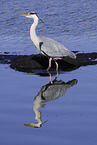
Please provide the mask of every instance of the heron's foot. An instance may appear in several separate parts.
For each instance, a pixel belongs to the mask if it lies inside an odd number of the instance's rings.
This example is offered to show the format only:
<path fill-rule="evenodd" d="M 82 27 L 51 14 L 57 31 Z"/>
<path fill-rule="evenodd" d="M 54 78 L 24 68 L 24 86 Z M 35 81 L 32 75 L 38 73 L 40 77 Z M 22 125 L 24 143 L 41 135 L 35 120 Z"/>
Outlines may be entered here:
<path fill-rule="evenodd" d="M 54 80 L 57 80 L 57 76 L 58 78 L 57 74 Z"/>
<path fill-rule="evenodd" d="M 50 67 L 49 68 L 48 66 L 47 71 L 49 71 Z"/>
<path fill-rule="evenodd" d="M 56 75 L 56 79 L 58 76 L 58 68 L 56 71 L 57 72 Z"/>

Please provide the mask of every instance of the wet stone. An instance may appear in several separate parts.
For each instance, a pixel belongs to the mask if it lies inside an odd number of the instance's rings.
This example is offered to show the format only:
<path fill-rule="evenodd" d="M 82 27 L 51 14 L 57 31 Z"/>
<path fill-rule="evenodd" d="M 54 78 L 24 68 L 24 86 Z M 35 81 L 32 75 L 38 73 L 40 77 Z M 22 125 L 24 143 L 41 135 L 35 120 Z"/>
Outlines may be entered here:
<path fill-rule="evenodd" d="M 44 71 L 42 70 L 46 70 L 48 66 L 49 62 L 48 58 L 40 54 L 36 54 L 38 55 L 0 55 L 0 63 L 5 64 L 10 64 L 10 66 L 11 68 L 19 71 L 32 73 L 33 72 L 38 70 L 39 73 L 39 71 L 43 73 Z M 75 60 L 73 59 L 68 58 L 68 57 L 58 60 L 57 61 L 59 65 L 59 70 L 66 71 L 71 71 L 78 68 L 82 66 L 91 65 L 96 65 L 97 63 L 97 53 L 93 52 L 95 53 L 78 53 L 76 54 L 77 58 Z M 56 62 L 52 61 L 52 65 L 51 69 L 54 70 L 55 70 L 55 63 Z"/>

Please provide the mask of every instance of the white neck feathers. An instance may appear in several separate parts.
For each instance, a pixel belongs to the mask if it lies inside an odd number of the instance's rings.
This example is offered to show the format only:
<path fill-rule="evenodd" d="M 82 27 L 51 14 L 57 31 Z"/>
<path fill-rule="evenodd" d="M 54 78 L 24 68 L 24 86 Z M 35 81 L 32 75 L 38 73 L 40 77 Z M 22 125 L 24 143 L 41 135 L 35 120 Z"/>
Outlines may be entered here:
<path fill-rule="evenodd" d="M 32 25 L 31 24 L 30 32 L 30 36 L 33 43 L 37 48 L 39 47 L 38 44 L 39 46 L 38 41 L 38 36 L 37 36 L 35 31 L 38 24 L 38 17 L 36 16 L 33 17 L 34 21 Z"/>

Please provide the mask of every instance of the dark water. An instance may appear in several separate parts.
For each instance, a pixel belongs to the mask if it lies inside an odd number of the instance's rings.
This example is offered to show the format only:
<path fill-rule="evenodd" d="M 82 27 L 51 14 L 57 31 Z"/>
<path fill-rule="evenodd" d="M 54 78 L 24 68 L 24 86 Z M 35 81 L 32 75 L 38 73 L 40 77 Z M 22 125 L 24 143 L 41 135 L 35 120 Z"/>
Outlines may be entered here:
<path fill-rule="evenodd" d="M 53 85 L 49 85 L 49 77 L 41 77 L 37 75 L 32 75 L 25 73 L 18 72 L 13 70 L 7 65 L 0 64 L 0 144 L 5 145 L 9 144 L 12 145 L 22 145 L 30 144 L 39 145 L 43 144 L 70 145 L 97 145 L 97 65 L 83 67 L 71 72 L 67 72 L 63 74 L 59 74 L 57 81 L 55 81 Z M 0 32 L 1 36 L 0 43 L 0 54 L 4 54 L 4 52 L 9 52 L 9 54 L 34 54 L 38 53 L 31 41 L 29 35 L 29 30 L 32 20 L 25 18 L 19 16 L 19 14 L 26 13 L 33 11 L 37 12 L 41 19 L 45 22 L 46 26 L 40 22 L 37 28 L 37 34 L 40 36 L 44 36 L 52 38 L 57 40 L 60 42 L 70 50 L 78 51 L 83 52 L 97 52 L 97 0 L 64 0 L 56 1 L 58 0 L 49 1 L 45 0 L 39 1 L 35 0 L 25 1 L 26 0 L 16 1 L 11 0 L 9 1 L 5 0 L 1 0 L 0 3 L 1 4 L 0 9 L 0 25 L 1 27 Z M 54 75 L 51 79 L 54 80 Z M 40 128 L 33 128 L 36 126 Z M 34 127 L 28 127 L 33 125 Z M 46 97 L 46 100 L 43 98 Z"/>

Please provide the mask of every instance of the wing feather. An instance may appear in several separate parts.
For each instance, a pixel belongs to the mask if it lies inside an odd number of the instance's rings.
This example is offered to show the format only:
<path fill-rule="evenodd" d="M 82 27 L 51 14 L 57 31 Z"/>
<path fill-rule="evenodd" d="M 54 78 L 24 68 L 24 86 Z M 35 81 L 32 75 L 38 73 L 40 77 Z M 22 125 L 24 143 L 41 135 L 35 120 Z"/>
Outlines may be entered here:
<path fill-rule="evenodd" d="M 40 42 L 43 42 L 43 45 L 41 47 L 41 51 L 45 53 L 44 54 L 48 55 L 50 57 L 57 58 L 61 58 L 67 56 L 68 56 L 74 59 L 76 58 L 76 55 L 72 52 L 70 51 L 66 48 L 60 43 L 52 39 L 44 37 L 40 37 Z"/>

